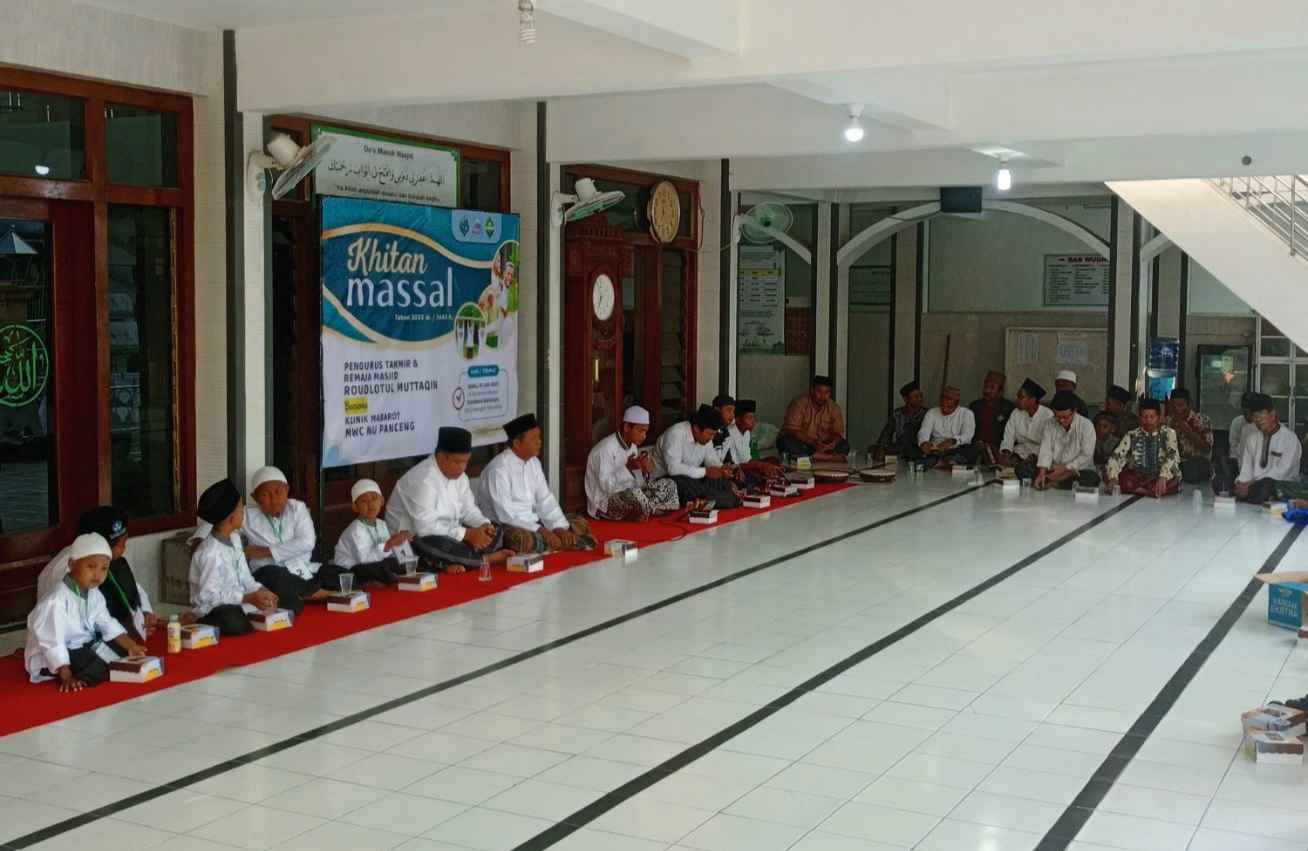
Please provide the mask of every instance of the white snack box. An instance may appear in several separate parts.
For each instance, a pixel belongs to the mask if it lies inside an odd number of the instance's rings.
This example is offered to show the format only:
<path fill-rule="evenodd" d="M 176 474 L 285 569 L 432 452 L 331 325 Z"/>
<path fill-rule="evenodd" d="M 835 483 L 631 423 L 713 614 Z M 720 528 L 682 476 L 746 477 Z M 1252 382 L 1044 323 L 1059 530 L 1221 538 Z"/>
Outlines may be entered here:
<path fill-rule="evenodd" d="M 1214 509 L 1234 510 L 1237 504 L 1235 497 L 1228 495 L 1217 495 L 1214 499 Z"/>
<path fill-rule="evenodd" d="M 529 573 L 536 573 L 544 571 L 545 562 L 543 554 L 534 554 L 516 555 L 508 558 L 507 567 L 508 572 Z"/>
<path fill-rule="evenodd" d="M 771 496 L 766 494 L 761 495 L 748 495 L 742 498 L 742 505 L 747 508 L 756 509 L 768 508 L 771 504 Z"/>
<path fill-rule="evenodd" d="M 1098 487 L 1086 487 L 1076 486 L 1074 494 L 1074 500 L 1078 502 L 1094 503 L 1098 503 L 1100 494 Z"/>
<path fill-rule="evenodd" d="M 1304 760 L 1304 743 L 1301 738 L 1271 731 L 1253 733 L 1246 737 L 1246 748 L 1257 764 L 1302 765 Z"/>
<path fill-rule="evenodd" d="M 370 608 L 370 595 L 363 591 L 353 591 L 348 594 L 337 592 L 328 595 L 327 609 L 332 612 L 353 613 L 361 612 Z"/>
<path fill-rule="evenodd" d="M 605 549 L 609 556 L 622 559 L 628 562 L 635 560 L 639 551 L 636 543 L 628 540 L 615 539 L 606 542 Z"/>
<path fill-rule="evenodd" d="M 974 475 L 974 469 L 963 465 L 954 465 L 951 469 L 952 476 L 956 478 L 961 478 L 970 477 Z"/>
<path fill-rule="evenodd" d="M 161 661 L 158 657 L 150 656 L 129 656 L 109 663 L 110 675 L 110 682 L 131 683 L 146 683 L 163 675 L 163 666 Z"/>
<path fill-rule="evenodd" d="M 718 521 L 718 509 L 709 509 L 707 510 L 697 510 L 689 512 L 688 516 L 688 520 L 691 524 L 700 525 L 712 525 Z"/>
<path fill-rule="evenodd" d="M 287 609 L 277 609 L 268 612 L 258 611 L 247 615 L 254 630 L 268 632 L 277 631 L 293 627 L 293 614 Z"/>
<path fill-rule="evenodd" d="M 1277 703 L 1271 703 L 1243 713 L 1241 719 L 1243 731 L 1246 736 L 1261 732 L 1274 732 L 1287 736 L 1298 737 L 1308 733 L 1308 713 Z"/>
<path fill-rule="evenodd" d="M 218 628 L 210 625 L 198 624 L 183 625 L 181 629 L 181 645 L 183 650 L 195 650 L 217 645 L 220 639 L 220 634 Z"/>
<path fill-rule="evenodd" d="M 1021 492 L 1021 481 L 1015 478 L 1010 479 L 1001 479 L 1001 490 L 1006 495 L 1015 495 Z"/>
<path fill-rule="evenodd" d="M 436 590 L 438 584 L 436 574 L 429 572 L 419 572 L 414 574 L 397 576 L 397 587 L 400 591 L 409 592 L 427 592 Z"/>

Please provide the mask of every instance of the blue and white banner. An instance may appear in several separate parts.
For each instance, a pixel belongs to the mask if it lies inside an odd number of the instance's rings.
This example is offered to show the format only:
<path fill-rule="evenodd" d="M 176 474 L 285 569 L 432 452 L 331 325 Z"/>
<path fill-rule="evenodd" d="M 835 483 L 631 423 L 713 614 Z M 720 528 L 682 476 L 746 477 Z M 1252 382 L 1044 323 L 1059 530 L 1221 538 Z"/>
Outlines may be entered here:
<path fill-rule="evenodd" d="M 456 425 L 471 430 L 477 446 L 504 440 L 501 425 L 516 416 L 519 225 L 518 216 L 324 196 L 321 203 L 322 276 L 323 468 L 432 453 L 439 426 Z"/>

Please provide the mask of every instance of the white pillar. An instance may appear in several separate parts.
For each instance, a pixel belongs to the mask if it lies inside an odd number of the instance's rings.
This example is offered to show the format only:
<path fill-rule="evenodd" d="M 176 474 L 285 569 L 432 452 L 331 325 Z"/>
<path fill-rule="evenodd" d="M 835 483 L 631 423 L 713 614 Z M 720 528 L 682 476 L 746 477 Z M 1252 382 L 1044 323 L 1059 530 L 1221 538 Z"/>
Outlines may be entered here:
<path fill-rule="evenodd" d="M 897 236 L 896 246 L 894 292 L 894 372 L 892 386 L 896 392 L 903 385 L 917 378 L 915 364 L 917 349 L 917 319 L 921 309 L 917 302 L 917 271 L 919 246 L 918 227 L 914 226 L 900 231 Z M 895 396 L 891 400 L 898 404 Z"/>
<path fill-rule="evenodd" d="M 836 286 L 833 295 L 836 320 L 833 347 L 833 364 L 836 377 L 835 396 L 842 409 L 847 411 L 849 407 L 849 269 L 848 265 L 841 265 L 835 271 Z M 837 205 L 837 227 L 832 237 L 837 248 L 848 240 L 850 225 L 850 205 Z M 832 253 L 829 245 L 826 260 L 829 266 Z"/>
<path fill-rule="evenodd" d="M 560 494 L 562 474 L 563 436 L 562 416 L 562 371 L 564 367 L 563 334 L 562 263 L 564 247 L 562 229 L 553 225 L 551 209 L 551 220 L 540 225 L 551 228 L 547 289 L 542 298 L 548 302 L 548 324 L 547 338 L 540 348 L 541 356 L 545 358 L 549 401 L 545 431 L 549 444 L 547 478 L 556 497 Z M 561 167 L 551 162 L 549 166 L 549 181 L 551 195 L 561 189 Z"/>
<path fill-rule="evenodd" d="M 1112 236 L 1115 242 L 1116 252 L 1112 283 L 1114 294 L 1115 315 L 1109 318 L 1113 325 L 1113 362 L 1111 370 L 1112 382 L 1134 391 L 1137 376 L 1130 374 L 1131 351 L 1133 344 L 1137 344 L 1136 329 L 1132 327 L 1132 280 L 1135 269 L 1133 248 L 1136 213 L 1124 202 L 1117 198 L 1118 210 L 1116 231 Z M 1094 388 L 1094 394 L 1099 393 L 1099 388 Z"/>
<path fill-rule="evenodd" d="M 245 191 L 243 201 L 243 285 L 240 294 L 243 304 L 244 327 L 237 344 L 242 346 L 244 361 L 243 376 L 243 433 L 237 436 L 241 444 L 240 457 L 244 458 L 244 480 L 235 483 L 243 492 L 252 474 L 267 463 L 268 430 L 267 425 L 267 347 L 269 339 L 266 300 L 268 283 L 267 202 L 263 196 L 256 197 Z M 242 113 L 242 129 L 245 150 L 264 150 L 263 114 Z"/>

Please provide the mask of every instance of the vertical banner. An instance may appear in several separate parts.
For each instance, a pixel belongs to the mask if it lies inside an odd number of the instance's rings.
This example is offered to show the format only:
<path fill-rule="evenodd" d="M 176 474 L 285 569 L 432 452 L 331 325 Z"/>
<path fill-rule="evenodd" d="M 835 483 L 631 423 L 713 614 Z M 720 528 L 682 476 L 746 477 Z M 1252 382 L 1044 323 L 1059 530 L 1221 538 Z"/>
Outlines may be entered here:
<path fill-rule="evenodd" d="M 471 430 L 477 446 L 504 440 L 502 425 L 516 415 L 519 228 L 518 216 L 324 196 L 321 209 L 323 445 L 323 468 L 431 453 L 439 427 L 454 425 Z"/>
<path fill-rule="evenodd" d="M 771 245 L 761 246 L 741 245 L 738 250 L 738 353 L 785 353 L 785 250 Z"/>

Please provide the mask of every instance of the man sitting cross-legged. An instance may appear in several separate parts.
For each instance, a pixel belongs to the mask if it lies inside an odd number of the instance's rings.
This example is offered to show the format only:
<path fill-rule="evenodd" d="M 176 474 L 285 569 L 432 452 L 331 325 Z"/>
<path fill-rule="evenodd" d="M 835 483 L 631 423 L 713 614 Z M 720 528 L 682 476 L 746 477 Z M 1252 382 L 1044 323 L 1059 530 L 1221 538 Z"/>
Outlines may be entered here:
<path fill-rule="evenodd" d="M 1157 399 L 1145 398 L 1138 401 L 1140 426 L 1125 435 L 1106 465 L 1107 485 L 1120 485 L 1122 493 L 1161 497 L 1178 492 L 1181 483 L 1180 458 L 1176 432 L 1162 424 L 1161 404 Z"/>
<path fill-rule="evenodd" d="M 1177 433 L 1183 481 L 1194 484 L 1207 484 L 1212 477 L 1211 457 L 1213 446 L 1213 432 L 1209 418 L 1195 410 L 1191 405 L 1191 397 L 1189 391 L 1183 388 L 1176 388 L 1171 394 L 1168 406 L 1168 425 Z"/>
<path fill-rule="evenodd" d="M 702 500 L 712 501 L 719 508 L 739 507 L 739 497 L 734 484 L 735 468 L 721 464 L 711 445 L 712 437 L 723 424 L 721 414 L 714 408 L 704 405 L 697 410 L 689 420 L 680 422 L 665 431 L 658 441 L 653 454 L 654 478 L 670 478 L 676 485 L 679 501 L 684 505 L 696 503 Z"/>
<path fill-rule="evenodd" d="M 1053 420 L 1044 430 L 1037 463 L 1037 472 L 1034 483 L 1035 489 L 1058 488 L 1066 489 L 1078 484 L 1092 487 L 1099 484 L 1099 477 L 1094 468 L 1095 432 L 1093 425 L 1076 411 L 1076 397 L 1072 393 L 1058 392 L 1052 399 Z"/>
<path fill-rule="evenodd" d="M 917 458 L 920 454 L 917 441 L 917 436 L 927 412 L 922 391 L 918 382 L 914 380 L 902 386 L 898 391 L 905 404 L 893 410 L 891 416 L 871 450 L 874 459 L 881 462 L 887 454 L 903 455 L 907 459 Z"/>
<path fill-rule="evenodd" d="M 975 431 L 975 419 L 971 410 L 960 406 L 961 392 L 957 387 L 947 386 L 941 391 L 939 406 L 928 411 L 918 435 L 919 448 L 924 458 L 935 462 L 938 467 L 947 468 L 954 464 L 968 464 L 975 460 L 975 448 L 972 444 Z"/>
<path fill-rule="evenodd" d="M 1007 423 L 1016 406 L 1003 396 L 1006 380 L 1005 374 L 991 369 L 984 378 L 981 397 L 970 404 L 976 426 L 974 441 L 978 460 L 992 464 L 998 462 L 1000 449 Z"/>
<path fill-rule="evenodd" d="M 585 518 L 581 516 L 566 516 L 548 485 L 539 457 L 542 445 L 542 431 L 534 414 L 527 413 L 503 426 L 511 445 L 496 456 L 485 468 L 473 487 L 478 507 L 490 520 L 504 527 L 506 545 L 518 553 L 543 553 L 552 551 L 593 549 L 595 545 Z"/>
<path fill-rule="evenodd" d="M 440 427 L 435 452 L 404 474 L 396 485 L 387 507 L 386 518 L 388 527 L 412 531 L 416 537 L 410 544 L 418 555 L 442 567 L 449 573 L 461 573 L 470 567 L 479 567 L 484 557 L 493 564 L 503 564 L 514 552 L 504 544 L 504 530 L 486 518 L 476 505 L 466 472 L 472 448 L 471 433 L 464 429 L 455 427 Z"/>
<path fill-rule="evenodd" d="M 1301 444 L 1294 432 L 1281 424 L 1271 396 L 1255 392 L 1249 400 L 1257 431 L 1243 437 L 1240 471 L 1234 487 L 1236 497 L 1242 501 L 1261 504 L 1272 499 L 1300 499 L 1308 494 L 1299 482 L 1300 472 Z"/>
<path fill-rule="evenodd" d="M 832 399 L 833 383 L 828 376 L 816 375 L 812 380 L 809 391 L 791 401 L 787 408 L 777 442 L 777 449 L 784 455 L 810 457 L 816 461 L 844 461 L 849 451 L 849 444 L 845 434 L 843 414 L 838 404 Z"/>
<path fill-rule="evenodd" d="M 751 444 L 751 433 L 757 422 L 757 401 L 752 399 L 738 399 L 735 405 L 735 416 L 733 421 L 727 425 L 726 451 L 723 455 L 723 463 L 735 465 L 740 482 L 748 487 L 782 474 L 785 470 L 776 459 L 754 459 Z"/>
<path fill-rule="evenodd" d="M 589 515 L 598 519 L 643 522 L 656 515 L 676 511 L 680 506 L 676 483 L 667 478 L 652 481 L 653 461 L 638 449 L 647 436 L 650 422 L 649 412 L 641 406 L 631 406 L 626 411 L 618 431 L 605 437 L 590 450 L 586 466 L 585 485 Z"/>
<path fill-rule="evenodd" d="M 1039 403 L 1046 393 L 1046 389 L 1028 377 L 1017 391 L 1015 408 L 1009 417 L 1004 429 L 999 455 L 999 462 L 1005 466 L 1013 467 L 1020 478 L 1026 480 L 1035 479 L 1037 463 L 1045 428 L 1053 419 L 1052 411 Z"/>

